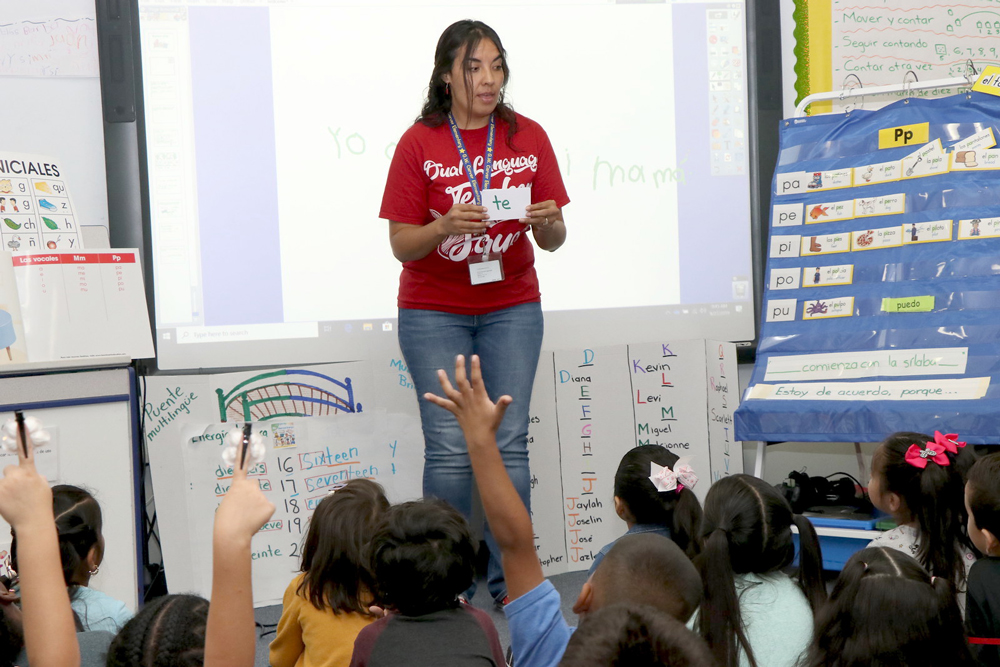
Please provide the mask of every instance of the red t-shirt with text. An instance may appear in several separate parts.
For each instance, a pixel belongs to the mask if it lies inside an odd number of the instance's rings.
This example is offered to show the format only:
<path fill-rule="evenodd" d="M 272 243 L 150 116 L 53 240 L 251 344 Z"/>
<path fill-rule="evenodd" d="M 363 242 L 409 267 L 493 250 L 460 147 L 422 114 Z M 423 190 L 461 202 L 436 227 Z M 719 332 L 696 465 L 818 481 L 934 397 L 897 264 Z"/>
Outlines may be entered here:
<path fill-rule="evenodd" d="M 529 225 L 510 220 L 494 223 L 482 236 L 458 235 L 449 237 L 423 259 L 403 263 L 398 300 L 398 307 L 476 315 L 540 300 Z M 381 205 L 380 218 L 423 226 L 446 214 L 455 203 L 474 203 L 473 192 L 447 123 L 431 128 L 419 122 L 408 129 L 396 145 Z M 561 208 L 569 202 L 551 144 L 541 125 L 517 114 L 518 129 L 509 146 L 507 140 L 507 124 L 497 117 L 490 188 L 531 187 L 531 203 L 553 200 Z M 502 253 L 504 280 L 480 285 L 471 285 L 467 259 L 471 256 L 482 255 L 488 244 L 491 253 Z M 488 127 L 460 131 L 481 186 Z"/>

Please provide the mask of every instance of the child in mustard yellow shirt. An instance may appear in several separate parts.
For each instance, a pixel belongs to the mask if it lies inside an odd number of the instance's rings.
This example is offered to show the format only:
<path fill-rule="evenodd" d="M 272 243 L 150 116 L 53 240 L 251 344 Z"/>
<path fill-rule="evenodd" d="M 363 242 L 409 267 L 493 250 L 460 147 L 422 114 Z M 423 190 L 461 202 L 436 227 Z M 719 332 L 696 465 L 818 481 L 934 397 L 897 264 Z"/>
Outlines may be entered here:
<path fill-rule="evenodd" d="M 348 667 L 351 661 L 355 639 L 361 630 L 377 618 L 368 611 L 372 601 L 373 579 L 364 556 L 364 545 L 374 532 L 389 504 L 380 485 L 365 479 L 355 479 L 324 499 L 317 507 L 311 520 L 302 550 L 301 574 L 292 580 L 284 595 L 282 615 L 278 624 L 275 638 L 270 645 L 270 664 L 274 667 Z"/>

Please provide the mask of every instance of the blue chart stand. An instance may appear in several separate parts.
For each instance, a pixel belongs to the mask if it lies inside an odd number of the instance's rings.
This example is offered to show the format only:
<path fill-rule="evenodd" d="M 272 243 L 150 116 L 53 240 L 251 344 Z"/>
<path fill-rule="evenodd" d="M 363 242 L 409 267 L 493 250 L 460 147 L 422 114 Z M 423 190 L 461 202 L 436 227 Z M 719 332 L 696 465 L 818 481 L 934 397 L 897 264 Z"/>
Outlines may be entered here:
<path fill-rule="evenodd" d="M 737 440 L 788 441 L 878 441 L 896 430 L 957 432 L 971 444 L 1000 444 L 1000 217 L 1000 147 L 987 148 L 1000 138 L 1000 97 L 971 93 L 933 100 L 911 98 L 875 111 L 791 119 L 781 122 L 779 161 L 772 189 L 769 253 L 760 342 L 750 386 L 734 418 Z M 890 130 L 888 140 L 909 141 L 908 145 L 879 149 L 879 130 Z M 973 150 L 963 144 L 980 136 Z"/>

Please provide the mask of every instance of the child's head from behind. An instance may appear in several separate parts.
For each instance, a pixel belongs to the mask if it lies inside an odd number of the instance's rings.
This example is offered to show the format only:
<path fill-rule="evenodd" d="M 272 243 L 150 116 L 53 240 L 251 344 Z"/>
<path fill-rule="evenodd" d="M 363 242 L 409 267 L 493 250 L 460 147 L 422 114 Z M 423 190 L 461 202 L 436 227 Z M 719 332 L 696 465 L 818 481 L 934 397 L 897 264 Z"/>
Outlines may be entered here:
<path fill-rule="evenodd" d="M 899 523 L 914 523 L 919 531 L 920 540 L 917 558 L 932 574 L 948 577 L 954 585 L 964 580 L 965 570 L 959 550 L 960 545 L 970 545 L 966 530 L 967 517 L 964 502 L 964 486 L 963 471 L 968 471 L 975 456 L 971 447 L 959 447 L 939 433 L 934 437 L 914 432 L 896 432 L 883 441 L 873 456 L 869 494 L 874 505 L 893 516 Z"/>
<path fill-rule="evenodd" d="M 0 666 L 12 665 L 16 664 L 16 660 L 24 646 L 23 621 L 20 608 L 14 603 L 17 598 L 16 594 L 9 591 L 5 583 L 0 581 Z"/>
<path fill-rule="evenodd" d="M 722 478 L 713 484 L 706 497 L 702 527 L 702 552 L 696 561 L 705 586 L 705 600 L 697 622 L 697 629 L 708 642 L 719 663 L 724 667 L 737 664 L 740 648 L 752 659 L 752 650 L 744 630 L 735 575 L 775 573 L 790 565 L 796 555 L 791 526 L 798 528 L 801 547 L 800 554 L 799 583 L 814 611 L 825 597 L 822 575 L 822 557 L 815 530 L 807 519 L 793 513 L 786 499 L 769 484 L 755 477 L 740 474 Z"/>
<path fill-rule="evenodd" d="M 626 535 L 619 539 L 598 566 L 591 578 L 583 587 L 574 609 L 579 614 L 586 615 L 608 606 L 619 604 L 645 604 L 686 623 L 702 601 L 702 582 L 697 570 L 683 551 L 672 541 L 660 535 L 646 533 Z"/>
<path fill-rule="evenodd" d="M 793 563 L 795 549 L 791 531 L 795 520 L 790 504 L 770 485 L 756 477 L 741 474 L 722 478 L 713 484 L 706 497 L 701 534 L 705 546 L 714 542 L 724 544 L 729 567 L 736 573 L 767 573 L 779 570 Z"/>
<path fill-rule="evenodd" d="M 100 506 L 92 494 L 82 488 L 70 485 L 57 485 L 52 487 L 53 509 L 59 542 L 60 554 L 64 578 L 67 585 L 86 585 L 92 572 L 96 571 L 103 559 L 104 551 L 104 541 L 102 533 L 102 514 Z M 13 569 L 17 571 L 16 552 L 16 534 L 12 531 L 11 561 Z"/>
<path fill-rule="evenodd" d="M 560 667 L 638 667 L 668 665 L 675 667 L 714 667 L 714 662 L 711 653 L 703 640 L 684 626 L 682 622 L 667 614 L 646 605 L 630 605 L 616 604 L 599 610 L 585 617 L 571 638 L 561 662 Z"/>
<path fill-rule="evenodd" d="M 651 524 L 662 525 L 670 529 L 672 539 L 691 557 L 697 554 L 697 529 L 701 519 L 701 506 L 694 492 L 680 484 L 674 490 L 660 491 L 650 479 L 652 464 L 674 471 L 679 459 L 674 453 L 659 445 L 643 445 L 629 450 L 623 457 L 615 475 L 614 483 L 615 505 L 618 515 L 629 524 Z"/>
<path fill-rule="evenodd" d="M 946 579 L 932 576 L 913 558 L 899 550 L 881 547 L 869 547 L 858 552 L 849 559 L 837 580 L 829 601 L 817 614 L 815 639 L 806 664 L 812 667 L 858 667 L 877 664 L 885 667 L 915 665 L 963 665 L 972 663 L 963 634 L 962 621 L 953 589 Z"/>
<path fill-rule="evenodd" d="M 444 501 L 437 499 L 425 499 L 395 505 L 387 511 L 372 543 L 372 567 L 380 603 L 407 616 L 419 616 L 458 606 L 458 594 L 469 588 L 474 578 L 475 550 L 469 525 L 460 513 Z"/>
<path fill-rule="evenodd" d="M 985 555 L 1000 556 L 1000 491 L 1000 453 L 986 456 L 975 463 L 969 472 L 965 490 L 965 499 L 968 516 L 968 532 L 971 540 L 977 549 Z"/>
<path fill-rule="evenodd" d="M 305 573 L 297 593 L 310 600 L 316 608 L 367 614 L 374 582 L 369 567 L 367 544 L 390 506 L 381 485 L 366 479 L 354 479 L 320 502 L 312 516 L 302 549 L 301 571 Z"/>
<path fill-rule="evenodd" d="M 141 611 L 122 628 L 109 647 L 107 661 L 108 667 L 200 667 L 203 663 L 209 602 L 202 597 L 191 595 L 168 595 L 156 599 L 145 605 Z"/>

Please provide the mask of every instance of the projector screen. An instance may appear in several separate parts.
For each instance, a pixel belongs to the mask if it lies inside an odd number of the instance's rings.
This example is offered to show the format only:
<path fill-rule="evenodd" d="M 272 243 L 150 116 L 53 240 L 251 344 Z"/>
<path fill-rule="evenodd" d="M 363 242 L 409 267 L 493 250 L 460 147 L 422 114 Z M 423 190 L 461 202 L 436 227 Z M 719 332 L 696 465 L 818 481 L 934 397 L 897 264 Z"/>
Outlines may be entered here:
<path fill-rule="evenodd" d="M 747 342 L 754 336 L 744 3 L 740 2 L 425 2 L 394 0 L 348 3 L 317 0 L 179 0 L 169 4 L 140 1 L 144 126 L 148 172 L 158 367 L 172 369 L 288 364 L 361 358 L 396 335 L 396 298 L 400 268 L 389 247 L 387 222 L 377 217 L 395 142 L 418 115 L 428 85 L 437 37 L 453 21 L 472 17 L 490 24 L 502 38 L 511 72 L 506 98 L 516 111 L 539 122 L 549 135 L 572 203 L 563 210 L 569 237 L 557 252 L 534 251 L 546 318 L 545 349 L 700 336 Z"/>

